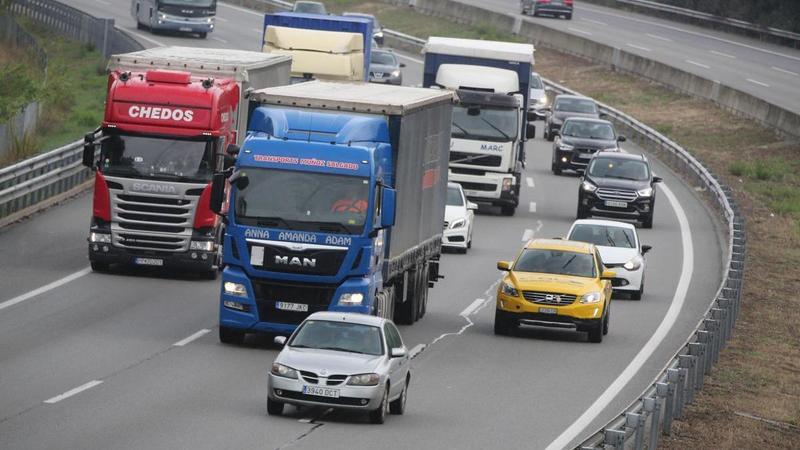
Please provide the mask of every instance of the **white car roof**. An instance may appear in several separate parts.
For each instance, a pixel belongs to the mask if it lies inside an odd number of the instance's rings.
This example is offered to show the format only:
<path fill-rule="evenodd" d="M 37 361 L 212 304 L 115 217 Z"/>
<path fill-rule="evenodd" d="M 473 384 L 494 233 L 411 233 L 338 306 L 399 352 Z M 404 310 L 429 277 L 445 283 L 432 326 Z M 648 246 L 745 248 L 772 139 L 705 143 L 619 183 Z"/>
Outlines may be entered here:
<path fill-rule="evenodd" d="M 346 322 L 381 327 L 387 320 L 382 318 L 358 313 L 337 312 L 327 311 L 322 311 L 320 312 L 316 312 L 310 315 L 306 320 L 323 320 L 337 322 Z"/>
<path fill-rule="evenodd" d="M 630 223 L 617 221 L 597 219 L 580 219 L 573 222 L 573 224 L 570 229 L 579 224 L 593 225 L 612 226 L 630 229 L 636 231 L 636 226 Z"/>

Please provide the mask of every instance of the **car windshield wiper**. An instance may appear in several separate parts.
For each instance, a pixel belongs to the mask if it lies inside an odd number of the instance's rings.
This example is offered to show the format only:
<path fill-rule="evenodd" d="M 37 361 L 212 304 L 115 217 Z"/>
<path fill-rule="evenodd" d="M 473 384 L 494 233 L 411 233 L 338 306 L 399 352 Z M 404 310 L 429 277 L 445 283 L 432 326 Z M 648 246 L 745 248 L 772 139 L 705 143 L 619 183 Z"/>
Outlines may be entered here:
<path fill-rule="evenodd" d="M 502 135 L 505 139 L 510 140 L 512 138 L 501 129 L 495 125 L 490 121 L 489 121 L 482 117 L 480 117 L 482 121 L 489 125 L 491 127 Z"/>
<path fill-rule="evenodd" d="M 574 255 L 562 266 L 562 270 L 564 269 L 571 264 L 573 260 L 577 257 L 577 253 L 576 255 Z"/>
<path fill-rule="evenodd" d="M 614 247 L 616 247 L 616 243 L 615 242 L 610 235 L 608 231 L 608 229 L 606 229 L 605 232 L 607 241 Z"/>
<path fill-rule="evenodd" d="M 634 246 L 627 234 L 628 233 L 623 232 L 623 236 L 624 236 L 629 246 L 629 248 L 634 248 Z"/>
<path fill-rule="evenodd" d="M 302 344 L 290 344 L 289 346 L 293 348 L 317 348 L 315 347 Z"/>
<path fill-rule="evenodd" d="M 321 349 L 339 351 L 361 354 L 368 354 L 368 353 L 342 347 L 331 346 L 327 346 L 325 347 L 318 347 Z"/>

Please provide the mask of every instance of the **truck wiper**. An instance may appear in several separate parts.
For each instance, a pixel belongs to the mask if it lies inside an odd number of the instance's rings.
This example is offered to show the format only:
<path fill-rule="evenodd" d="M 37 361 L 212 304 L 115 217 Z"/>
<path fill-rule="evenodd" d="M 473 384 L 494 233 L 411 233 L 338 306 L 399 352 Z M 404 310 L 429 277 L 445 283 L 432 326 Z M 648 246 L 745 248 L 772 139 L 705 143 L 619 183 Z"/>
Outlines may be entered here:
<path fill-rule="evenodd" d="M 507 140 L 512 140 L 510 136 L 506 134 L 503 130 L 498 127 L 491 122 L 482 117 L 480 117 L 482 121 L 483 121 L 491 127 L 498 132 Z"/>
<path fill-rule="evenodd" d="M 462 131 L 462 133 L 466 136 L 470 136 L 473 135 L 462 126 L 457 123 L 458 122 L 453 121 L 452 124 Z"/>
<path fill-rule="evenodd" d="M 319 231 L 330 232 L 343 232 L 347 234 L 351 234 L 352 233 L 349 227 L 339 222 L 307 222 L 308 224 L 315 225 L 319 227 Z"/>
<path fill-rule="evenodd" d="M 267 227 L 282 226 L 288 229 L 292 229 L 288 222 L 280 217 L 275 216 L 273 217 L 258 217 L 256 222 L 257 226 Z"/>

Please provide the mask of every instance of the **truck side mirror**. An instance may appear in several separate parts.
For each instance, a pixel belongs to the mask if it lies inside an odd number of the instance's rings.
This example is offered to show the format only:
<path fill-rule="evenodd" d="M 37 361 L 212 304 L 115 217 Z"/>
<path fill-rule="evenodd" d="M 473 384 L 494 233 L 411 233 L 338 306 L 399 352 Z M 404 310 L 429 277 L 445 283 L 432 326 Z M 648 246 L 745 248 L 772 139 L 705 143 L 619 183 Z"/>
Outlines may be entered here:
<path fill-rule="evenodd" d="M 394 226 L 395 222 L 396 196 L 396 190 L 384 186 L 381 190 L 382 194 L 381 205 L 381 219 L 380 224 L 381 228 L 386 228 Z"/>
<path fill-rule="evenodd" d="M 243 190 L 247 188 L 249 184 L 249 179 L 244 171 L 236 171 L 230 176 L 229 180 L 232 185 L 236 186 L 238 190 Z"/>
<path fill-rule="evenodd" d="M 532 139 L 535 138 L 536 130 L 536 128 L 534 124 L 530 123 L 528 123 L 526 129 L 526 135 L 528 139 Z"/>
<path fill-rule="evenodd" d="M 222 206 L 224 202 L 225 188 L 225 175 L 222 173 L 215 173 L 212 178 L 212 182 L 211 193 L 209 201 L 209 206 L 210 210 L 217 214 L 221 214 Z"/>
<path fill-rule="evenodd" d="M 95 162 L 94 158 L 95 152 L 94 133 L 87 133 L 84 137 L 84 143 L 82 159 L 82 164 L 87 167 L 91 168 L 95 168 Z"/>
<path fill-rule="evenodd" d="M 235 157 L 239 154 L 240 148 L 238 145 L 234 144 L 229 144 L 226 149 L 227 156 L 228 155 Z"/>
<path fill-rule="evenodd" d="M 222 155 L 223 159 L 223 170 L 225 171 L 229 169 L 235 165 L 236 159 L 235 157 L 228 155 Z"/>

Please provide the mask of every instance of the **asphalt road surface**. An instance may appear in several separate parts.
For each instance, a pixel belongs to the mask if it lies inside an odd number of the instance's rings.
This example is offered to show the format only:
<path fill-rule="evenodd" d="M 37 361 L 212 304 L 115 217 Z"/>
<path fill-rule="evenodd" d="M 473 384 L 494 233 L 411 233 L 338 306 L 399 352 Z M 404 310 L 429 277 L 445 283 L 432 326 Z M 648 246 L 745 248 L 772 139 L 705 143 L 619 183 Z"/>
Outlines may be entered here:
<path fill-rule="evenodd" d="M 492 335 L 494 289 L 501 274 L 494 267 L 498 259 L 511 259 L 528 238 L 563 236 L 574 218 L 579 178 L 572 176 L 556 177 L 549 172 L 551 144 L 539 138 L 527 144 L 528 159 L 521 205 L 513 218 L 482 211 L 477 214 L 472 248 L 467 255 L 444 254 L 441 272 L 447 277 L 432 290 L 427 315 L 417 324 L 400 328 L 407 346 L 416 354 L 406 416 L 393 416 L 382 426 L 370 425 L 362 416 L 325 410 L 288 408 L 285 417 L 266 416 L 266 373 L 278 350 L 267 336 L 253 338 L 243 347 L 222 346 L 216 337 L 219 283 L 173 274 L 139 272 L 96 275 L 87 269 L 86 241 L 91 195 L 81 196 L 0 231 L 0 375 L 0 449 L 263 448 L 543 448 L 554 442 L 572 443 L 603 425 L 630 403 L 654 380 L 670 356 L 682 345 L 709 304 L 721 279 L 722 249 L 713 216 L 672 172 L 656 163 L 654 170 L 666 180 L 659 190 L 653 230 L 639 230 L 642 242 L 655 248 L 649 253 L 643 301 L 613 300 L 610 333 L 602 344 L 589 344 L 582 333 L 527 328 L 513 338 Z M 137 31 L 127 12 L 127 1 L 72 0 L 67 3 L 99 16 L 116 18 L 118 25 L 139 37 L 147 45 L 187 45 L 258 50 L 261 20 L 258 15 L 220 3 L 218 28 L 207 40 Z M 422 73 L 418 59 L 406 57 L 405 82 L 418 85 Z"/>

